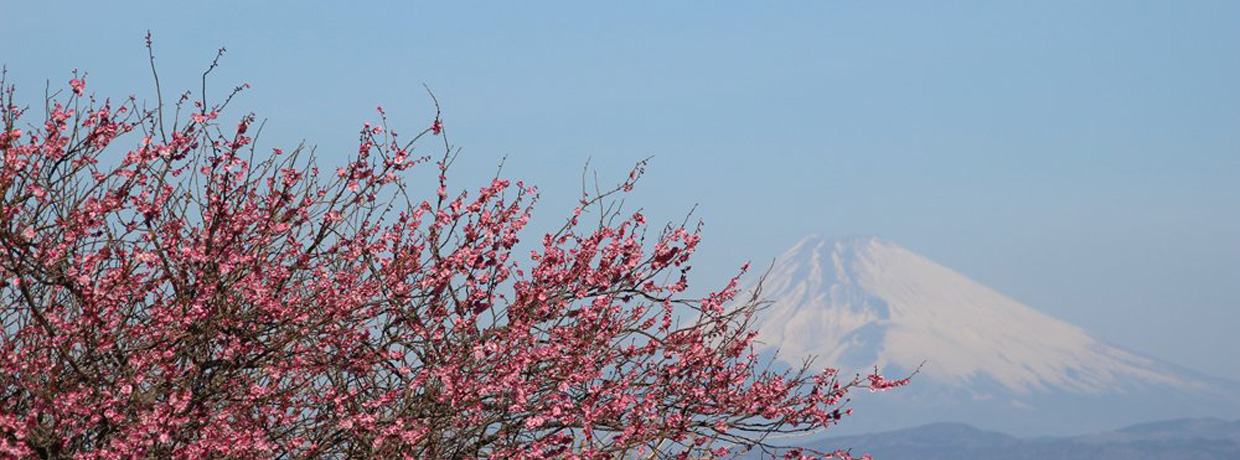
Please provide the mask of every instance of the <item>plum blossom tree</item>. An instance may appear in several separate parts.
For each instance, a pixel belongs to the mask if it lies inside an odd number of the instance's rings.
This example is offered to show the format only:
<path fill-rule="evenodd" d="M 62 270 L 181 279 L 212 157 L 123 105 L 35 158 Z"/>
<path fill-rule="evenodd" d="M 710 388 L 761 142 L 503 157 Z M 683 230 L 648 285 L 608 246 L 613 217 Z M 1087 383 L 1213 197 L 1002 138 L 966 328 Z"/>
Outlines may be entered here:
<path fill-rule="evenodd" d="M 833 371 L 771 370 L 752 351 L 751 317 L 762 304 L 756 293 L 741 295 L 735 278 L 718 291 L 695 299 L 686 295 L 688 264 L 699 241 L 699 228 L 681 224 L 652 229 L 642 214 L 621 209 L 614 198 L 629 191 L 642 173 L 642 163 L 614 189 L 586 193 L 562 226 L 525 243 L 534 249 L 518 254 L 538 191 L 525 184 L 497 178 L 475 191 L 450 191 L 447 177 L 453 155 L 440 114 L 408 140 L 389 129 L 383 110 L 359 131 L 358 149 L 339 168 L 321 173 L 309 148 L 259 150 L 254 140 L 262 125 L 250 114 L 225 123 L 224 110 L 240 88 L 216 103 L 193 93 L 148 107 L 136 99 L 99 99 L 87 92 L 87 76 L 75 74 L 65 89 L 47 95 L 40 118 L 15 101 L 15 89 L 3 82 L 0 145 L 0 458 L 173 459 L 509 458 L 518 459 L 724 458 L 753 449 L 777 456 L 773 435 L 821 430 L 846 416 L 846 393 L 857 386 L 881 389 L 904 383 L 873 376 L 843 379 Z M 418 165 L 439 170 L 437 192 L 419 200 L 402 172 Z M 784 457 L 849 457 L 848 453 L 789 450 Z"/>

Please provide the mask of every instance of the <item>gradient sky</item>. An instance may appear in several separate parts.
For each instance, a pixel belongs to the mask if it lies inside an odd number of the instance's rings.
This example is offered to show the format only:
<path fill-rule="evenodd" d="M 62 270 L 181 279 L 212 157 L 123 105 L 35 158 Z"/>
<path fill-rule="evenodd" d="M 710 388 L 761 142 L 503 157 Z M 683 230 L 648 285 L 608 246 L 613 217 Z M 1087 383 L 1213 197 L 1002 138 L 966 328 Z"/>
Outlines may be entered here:
<path fill-rule="evenodd" d="M 1240 1 L 1174 1 L 909 2 L 839 1 L 773 2 L 328 2 L 80 2 L 0 0 L 0 59 L 29 105 L 39 102 L 45 80 L 62 87 L 74 68 L 88 71 L 90 89 L 115 97 L 152 94 L 142 36 L 153 30 L 161 81 L 170 93 L 198 87 L 198 76 L 221 45 L 229 49 L 211 86 L 216 93 L 244 81 L 254 85 L 238 106 L 267 118 L 266 145 L 287 147 L 301 138 L 318 145 L 323 164 L 338 161 L 352 149 L 359 123 L 375 120 L 374 107 L 382 104 L 407 134 L 422 128 L 434 116 L 422 84 L 433 89 L 443 104 L 450 135 L 465 151 L 454 176 L 465 186 L 490 176 L 505 154 L 507 175 L 541 185 L 545 199 L 540 214 L 558 219 L 572 205 L 587 158 L 604 180 L 622 178 L 641 157 L 654 156 L 649 174 L 631 199 L 658 220 L 678 219 L 695 204 L 707 230 L 695 273 L 698 286 L 718 286 L 746 259 L 764 264 L 809 233 L 881 235 L 1120 346 L 1240 381 Z"/>

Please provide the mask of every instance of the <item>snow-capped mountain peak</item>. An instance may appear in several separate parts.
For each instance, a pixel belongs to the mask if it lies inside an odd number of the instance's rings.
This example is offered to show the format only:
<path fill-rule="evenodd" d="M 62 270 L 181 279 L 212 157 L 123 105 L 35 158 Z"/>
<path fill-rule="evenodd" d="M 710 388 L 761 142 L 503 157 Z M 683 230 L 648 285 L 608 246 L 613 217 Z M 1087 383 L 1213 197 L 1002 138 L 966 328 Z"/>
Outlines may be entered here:
<path fill-rule="evenodd" d="M 763 296 L 773 302 L 760 319 L 759 349 L 777 349 L 782 359 L 793 362 L 815 355 L 819 365 L 861 372 L 875 365 L 887 370 L 908 371 L 925 362 L 919 378 L 943 385 L 966 386 L 978 382 L 996 383 L 1017 396 L 1045 390 L 1062 390 L 1079 393 L 1111 391 L 1134 382 L 1156 386 L 1189 387 L 1200 385 L 1162 368 L 1153 360 L 1098 341 L 1080 328 L 1023 305 L 952 270 L 883 239 L 872 237 L 829 238 L 815 236 L 804 239 L 778 259 L 762 286 Z"/>

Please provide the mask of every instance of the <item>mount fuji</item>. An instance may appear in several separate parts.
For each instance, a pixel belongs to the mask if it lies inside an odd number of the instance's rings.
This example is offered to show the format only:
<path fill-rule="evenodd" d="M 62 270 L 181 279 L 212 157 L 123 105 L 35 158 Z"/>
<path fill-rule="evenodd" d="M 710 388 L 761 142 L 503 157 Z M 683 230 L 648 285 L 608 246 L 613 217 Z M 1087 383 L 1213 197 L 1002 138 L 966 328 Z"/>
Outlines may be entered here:
<path fill-rule="evenodd" d="M 761 283 L 760 296 L 771 303 L 758 316 L 756 349 L 792 366 L 813 358 L 815 367 L 832 367 L 844 372 L 864 373 L 877 366 L 887 377 L 899 377 L 921 368 L 909 386 L 882 394 L 854 393 L 855 415 L 840 426 L 844 433 L 894 429 L 935 422 L 956 422 L 1025 435 L 1067 435 L 1175 417 L 1240 417 L 1240 385 L 1176 366 L 1098 340 L 1082 329 L 1026 306 L 956 272 L 883 239 L 872 237 L 827 238 L 815 236 L 804 239 L 780 257 Z"/>

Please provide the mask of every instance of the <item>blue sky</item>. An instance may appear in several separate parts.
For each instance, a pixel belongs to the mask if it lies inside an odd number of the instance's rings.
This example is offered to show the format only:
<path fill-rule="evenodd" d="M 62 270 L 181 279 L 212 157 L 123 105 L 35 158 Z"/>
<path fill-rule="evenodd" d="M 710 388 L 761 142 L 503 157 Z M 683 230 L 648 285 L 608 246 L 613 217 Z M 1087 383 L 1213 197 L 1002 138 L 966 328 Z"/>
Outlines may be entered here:
<path fill-rule="evenodd" d="M 442 100 L 450 135 L 465 151 L 456 174 L 463 186 L 489 176 L 505 155 L 508 175 L 540 185 L 546 198 L 539 213 L 557 218 L 572 205 L 586 159 L 605 178 L 621 178 L 634 161 L 653 155 L 651 170 L 632 199 L 659 220 L 678 219 L 695 204 L 707 230 L 695 273 L 699 285 L 720 285 L 744 260 L 768 261 L 808 233 L 881 235 L 1119 345 L 1233 379 L 1240 375 L 1240 174 L 1240 1 L 930 2 L 817 1 L 809 2 L 366 2 L 23 2 L 0 0 L 0 59 L 30 104 L 38 101 L 45 80 L 62 85 L 73 68 L 89 71 L 91 89 L 115 96 L 152 94 L 142 35 L 152 29 L 164 88 L 191 89 L 219 46 L 229 49 L 214 80 L 216 92 L 245 81 L 254 85 L 238 107 L 268 118 L 266 143 L 287 146 L 304 137 L 328 163 L 351 150 L 357 127 L 381 104 L 407 133 L 422 128 L 432 115 L 423 82 Z"/>

